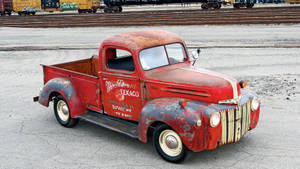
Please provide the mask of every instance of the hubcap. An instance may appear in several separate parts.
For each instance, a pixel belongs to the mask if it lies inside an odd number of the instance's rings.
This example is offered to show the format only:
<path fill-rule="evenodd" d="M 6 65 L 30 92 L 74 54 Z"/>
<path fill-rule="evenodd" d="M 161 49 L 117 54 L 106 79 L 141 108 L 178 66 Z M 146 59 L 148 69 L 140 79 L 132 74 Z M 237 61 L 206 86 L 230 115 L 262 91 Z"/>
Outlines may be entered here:
<path fill-rule="evenodd" d="M 182 143 L 180 138 L 178 134 L 172 130 L 165 130 L 160 134 L 159 139 L 159 144 L 164 153 L 165 153 L 170 156 L 174 157 L 180 154 L 182 150 Z"/>
<path fill-rule="evenodd" d="M 59 100 L 57 104 L 57 110 L 59 118 L 63 121 L 67 121 L 69 117 L 69 110 L 67 105 L 65 101 L 61 100 Z"/>
<path fill-rule="evenodd" d="M 166 137 L 166 144 L 168 147 L 168 148 L 172 149 L 176 149 L 178 145 L 178 143 L 175 137 L 170 135 Z"/>

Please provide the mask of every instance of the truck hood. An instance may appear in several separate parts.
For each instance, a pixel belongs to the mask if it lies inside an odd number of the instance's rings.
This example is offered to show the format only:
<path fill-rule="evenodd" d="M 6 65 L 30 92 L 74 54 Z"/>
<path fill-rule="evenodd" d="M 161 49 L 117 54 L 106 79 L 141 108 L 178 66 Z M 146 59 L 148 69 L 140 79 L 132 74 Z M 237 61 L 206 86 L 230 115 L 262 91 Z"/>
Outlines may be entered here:
<path fill-rule="evenodd" d="M 192 66 L 187 66 L 183 67 L 173 67 L 165 68 L 153 71 L 146 72 L 146 82 L 149 93 L 152 98 L 169 97 L 178 97 L 196 100 L 207 102 L 216 103 L 224 102 L 237 104 L 240 92 L 240 88 L 238 82 L 234 78 L 218 73 L 204 69 L 196 68 Z"/>

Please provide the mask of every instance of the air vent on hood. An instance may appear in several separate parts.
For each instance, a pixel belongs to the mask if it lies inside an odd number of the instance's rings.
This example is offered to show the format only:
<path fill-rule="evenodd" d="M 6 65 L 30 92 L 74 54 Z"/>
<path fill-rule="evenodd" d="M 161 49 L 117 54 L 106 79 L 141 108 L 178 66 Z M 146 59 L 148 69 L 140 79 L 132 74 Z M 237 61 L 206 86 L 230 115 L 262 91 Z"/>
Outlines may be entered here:
<path fill-rule="evenodd" d="M 161 88 L 162 91 L 172 92 L 175 93 L 183 94 L 194 95 L 204 97 L 210 97 L 211 95 L 204 91 L 194 90 L 189 89 L 177 88 L 172 87 L 168 87 L 166 88 Z"/>

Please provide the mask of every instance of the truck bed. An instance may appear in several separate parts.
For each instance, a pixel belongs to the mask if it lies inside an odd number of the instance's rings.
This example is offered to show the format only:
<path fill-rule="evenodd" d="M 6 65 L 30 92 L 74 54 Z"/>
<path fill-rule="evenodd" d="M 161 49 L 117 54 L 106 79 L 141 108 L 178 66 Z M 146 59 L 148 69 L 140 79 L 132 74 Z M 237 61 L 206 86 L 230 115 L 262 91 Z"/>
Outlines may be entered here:
<path fill-rule="evenodd" d="M 98 57 L 94 56 L 92 58 L 81 60 L 70 62 L 54 65 L 48 66 L 43 64 L 44 76 L 44 85 L 50 80 L 54 78 L 63 78 L 73 83 L 71 84 L 76 84 L 75 88 L 81 99 L 85 103 L 86 107 L 92 110 L 97 111 L 99 110 L 100 100 L 100 86 L 98 80 Z"/>
<path fill-rule="evenodd" d="M 98 56 L 93 56 L 92 58 L 86 59 L 70 62 L 59 64 L 53 65 L 54 67 L 58 67 L 64 69 L 84 74 L 98 77 L 98 68 L 99 70 L 98 63 Z"/>

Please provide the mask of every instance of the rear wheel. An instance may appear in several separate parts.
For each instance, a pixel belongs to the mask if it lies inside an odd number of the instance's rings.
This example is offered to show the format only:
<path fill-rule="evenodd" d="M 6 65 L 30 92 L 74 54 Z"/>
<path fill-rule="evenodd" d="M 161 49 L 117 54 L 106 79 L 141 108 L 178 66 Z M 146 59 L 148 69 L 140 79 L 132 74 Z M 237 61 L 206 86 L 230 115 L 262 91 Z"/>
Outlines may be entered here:
<path fill-rule="evenodd" d="M 254 4 L 255 3 L 249 3 L 245 6 L 248 8 L 253 8 Z"/>
<path fill-rule="evenodd" d="M 233 4 L 233 6 L 235 9 L 239 9 L 240 8 L 240 4 Z"/>
<path fill-rule="evenodd" d="M 207 8 L 208 10 L 208 4 L 207 3 L 203 3 L 201 6 L 201 8 L 206 10 Z"/>
<path fill-rule="evenodd" d="M 168 125 L 164 124 L 155 128 L 153 135 L 153 143 L 156 150 L 161 157 L 167 161 L 171 162 L 176 163 L 182 162 L 186 157 L 188 150 L 185 146 L 181 140 L 180 136 L 172 129 L 168 126 Z"/>
<path fill-rule="evenodd" d="M 120 11 L 118 6 L 114 6 L 112 9 L 114 13 L 119 13 Z"/>
<path fill-rule="evenodd" d="M 59 123 L 60 124 L 65 127 L 73 127 L 78 123 L 78 119 L 75 119 L 71 117 L 69 107 L 66 101 L 63 96 L 59 95 L 54 99 L 54 113 L 56 118 Z"/>
<path fill-rule="evenodd" d="M 213 6 L 214 9 L 220 9 L 221 8 L 221 4 L 219 3 L 214 3 Z"/>
<path fill-rule="evenodd" d="M 104 13 L 112 13 L 113 11 L 113 9 L 111 8 L 105 7 L 104 9 Z"/>

